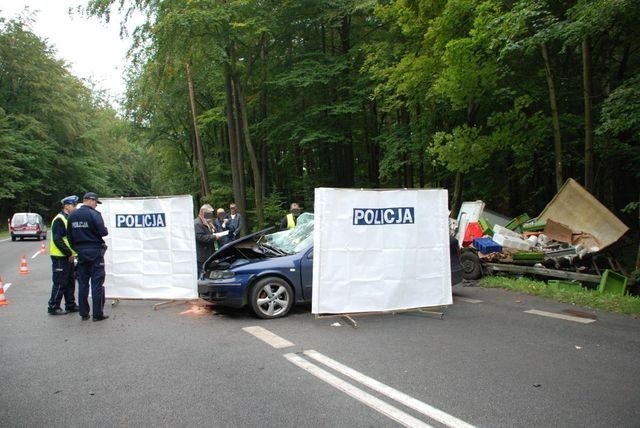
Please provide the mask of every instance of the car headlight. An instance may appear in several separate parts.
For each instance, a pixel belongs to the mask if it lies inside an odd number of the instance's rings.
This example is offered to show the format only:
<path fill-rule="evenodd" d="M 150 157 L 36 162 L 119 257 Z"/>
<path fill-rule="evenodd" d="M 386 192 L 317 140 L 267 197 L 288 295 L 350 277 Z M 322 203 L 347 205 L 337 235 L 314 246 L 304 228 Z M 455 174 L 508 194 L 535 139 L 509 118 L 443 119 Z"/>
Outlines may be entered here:
<path fill-rule="evenodd" d="M 233 278 L 235 274 L 231 271 L 225 270 L 223 271 L 211 271 L 208 276 L 208 278 L 213 280 L 226 279 Z"/>

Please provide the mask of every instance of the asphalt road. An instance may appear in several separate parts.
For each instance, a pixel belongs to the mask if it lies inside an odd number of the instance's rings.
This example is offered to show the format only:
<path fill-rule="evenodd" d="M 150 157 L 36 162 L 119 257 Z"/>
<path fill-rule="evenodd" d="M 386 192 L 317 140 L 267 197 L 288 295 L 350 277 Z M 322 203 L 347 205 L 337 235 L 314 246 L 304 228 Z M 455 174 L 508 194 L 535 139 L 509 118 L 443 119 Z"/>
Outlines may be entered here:
<path fill-rule="evenodd" d="M 50 290 L 50 260 L 47 254 L 33 257 L 40 247 L 40 241 L 0 242 L 0 276 L 11 285 L 6 292 L 9 305 L 0 308 L 0 425 L 5 427 L 60 426 L 175 426 L 202 425 L 220 427 L 380 427 L 405 425 L 511 427 L 640 427 L 640 364 L 640 320 L 625 316 L 597 312 L 499 290 L 456 286 L 453 306 L 446 309 L 444 318 L 418 312 L 356 317 L 357 329 L 340 318 L 314 318 L 307 307 L 296 308 L 288 318 L 262 322 L 241 310 L 210 309 L 196 304 L 179 302 L 157 307 L 153 301 L 124 301 L 104 311 L 112 317 L 104 322 L 81 321 L 77 314 L 52 317 L 45 312 Z M 242 329 L 258 326 L 291 343 L 278 349 Z M 557 315 L 576 315 L 575 311 L 587 312 L 574 320 L 553 318 L 528 311 L 542 311 Z M 19 275 L 20 256 L 27 256 L 30 275 Z"/>

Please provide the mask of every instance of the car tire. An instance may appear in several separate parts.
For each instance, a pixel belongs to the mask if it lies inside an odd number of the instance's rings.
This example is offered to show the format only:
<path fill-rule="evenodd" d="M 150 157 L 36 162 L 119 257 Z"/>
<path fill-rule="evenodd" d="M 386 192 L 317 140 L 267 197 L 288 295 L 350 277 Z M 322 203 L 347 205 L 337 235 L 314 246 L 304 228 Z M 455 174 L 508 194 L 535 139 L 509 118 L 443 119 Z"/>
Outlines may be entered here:
<path fill-rule="evenodd" d="M 463 270 L 463 278 L 467 280 L 476 280 L 482 277 L 482 268 L 479 257 L 475 252 L 471 251 L 463 251 L 460 258 Z"/>
<path fill-rule="evenodd" d="M 263 278 L 259 280 L 251 287 L 249 295 L 251 309 L 257 317 L 264 319 L 271 319 L 283 317 L 287 315 L 293 305 L 294 295 L 291 287 L 288 282 L 278 277 L 273 276 Z"/>

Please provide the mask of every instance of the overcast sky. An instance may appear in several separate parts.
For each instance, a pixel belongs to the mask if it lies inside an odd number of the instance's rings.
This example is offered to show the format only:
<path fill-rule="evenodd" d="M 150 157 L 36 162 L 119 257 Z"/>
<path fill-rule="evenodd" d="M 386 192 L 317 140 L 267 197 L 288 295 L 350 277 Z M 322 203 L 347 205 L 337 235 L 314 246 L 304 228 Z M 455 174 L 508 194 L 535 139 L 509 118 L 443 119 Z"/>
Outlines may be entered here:
<path fill-rule="evenodd" d="M 57 57 L 69 63 L 72 74 L 82 79 L 88 79 L 95 83 L 99 88 L 107 90 L 114 100 L 122 97 L 125 88 L 123 75 L 126 69 L 126 53 L 131 41 L 119 39 L 120 16 L 112 15 L 111 21 L 108 25 L 95 18 L 88 19 L 76 13 L 71 17 L 68 12 L 69 8 L 75 9 L 79 5 L 84 6 L 87 1 L 79 0 L 0 0 L 0 17 L 13 18 L 23 13 L 25 6 L 36 13 L 32 29 L 37 35 L 44 39 L 57 50 Z"/>

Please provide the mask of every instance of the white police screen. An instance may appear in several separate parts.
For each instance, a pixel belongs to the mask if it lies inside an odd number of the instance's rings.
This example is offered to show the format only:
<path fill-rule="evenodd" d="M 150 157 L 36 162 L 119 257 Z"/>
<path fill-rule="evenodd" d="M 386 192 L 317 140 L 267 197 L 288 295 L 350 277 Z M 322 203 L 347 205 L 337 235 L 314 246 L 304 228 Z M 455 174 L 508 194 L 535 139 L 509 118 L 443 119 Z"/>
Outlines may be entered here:
<path fill-rule="evenodd" d="M 451 277 L 449 253 L 448 202 L 447 190 L 441 189 L 394 190 L 369 190 L 318 188 L 315 190 L 314 251 L 312 313 L 317 314 L 330 314 L 387 311 L 446 305 L 452 303 Z"/>
<path fill-rule="evenodd" d="M 109 233 L 105 240 L 109 248 L 105 255 L 105 265 L 106 271 L 105 290 L 107 298 L 160 299 L 197 299 L 196 265 L 193 208 L 192 196 L 181 196 L 140 198 L 102 199 L 103 203 L 96 208 L 101 212 Z"/>

